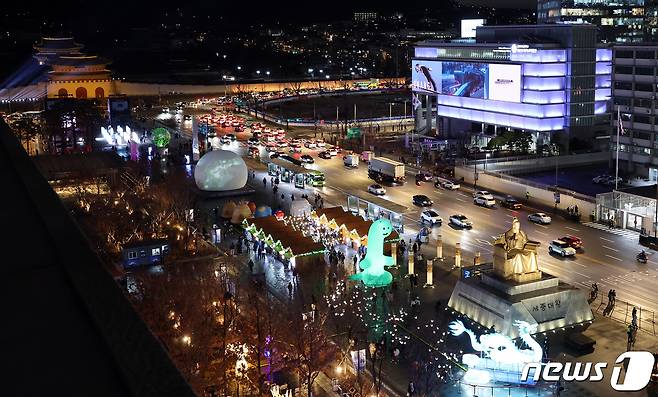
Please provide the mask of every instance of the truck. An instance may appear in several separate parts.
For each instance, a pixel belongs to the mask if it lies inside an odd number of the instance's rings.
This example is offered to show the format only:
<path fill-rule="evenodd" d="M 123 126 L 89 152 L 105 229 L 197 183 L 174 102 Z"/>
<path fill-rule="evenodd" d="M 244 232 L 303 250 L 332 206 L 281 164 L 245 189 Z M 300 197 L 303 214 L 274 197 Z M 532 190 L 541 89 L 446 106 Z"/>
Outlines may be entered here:
<path fill-rule="evenodd" d="M 397 184 L 403 184 L 405 177 L 405 168 L 404 164 L 384 157 L 373 157 L 368 167 L 368 177 L 380 183 Z"/>
<path fill-rule="evenodd" d="M 354 154 L 351 154 L 344 156 L 343 161 L 344 159 L 344 165 L 347 167 L 353 168 L 357 168 L 359 164 L 359 159 L 358 155 Z"/>

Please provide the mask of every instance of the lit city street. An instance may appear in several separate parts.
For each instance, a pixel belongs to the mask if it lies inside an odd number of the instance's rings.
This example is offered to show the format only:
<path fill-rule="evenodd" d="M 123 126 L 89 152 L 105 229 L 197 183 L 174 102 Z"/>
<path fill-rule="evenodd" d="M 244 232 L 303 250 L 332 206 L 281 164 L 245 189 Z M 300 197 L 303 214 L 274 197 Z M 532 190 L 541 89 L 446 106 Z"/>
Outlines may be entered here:
<path fill-rule="evenodd" d="M 0 168 L 5 182 L 0 217 L 6 227 L 4 246 L 19 259 L 4 261 L 6 299 L 2 300 L 6 396 L 204 397 L 658 397 L 658 62 L 658 9 L 652 1 L 511 0 L 377 3 L 332 3 L 130 2 L 118 0 L 98 3 L 64 2 L 41 5 L 9 1 L 0 13 Z"/>

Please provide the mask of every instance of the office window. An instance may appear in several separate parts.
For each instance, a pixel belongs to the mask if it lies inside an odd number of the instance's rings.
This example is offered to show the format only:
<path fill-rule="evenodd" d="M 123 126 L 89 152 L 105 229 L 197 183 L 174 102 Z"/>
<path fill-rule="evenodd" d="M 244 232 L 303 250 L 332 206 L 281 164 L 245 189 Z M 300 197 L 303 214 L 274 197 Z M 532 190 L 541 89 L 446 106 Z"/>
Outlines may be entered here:
<path fill-rule="evenodd" d="M 615 73 L 620 74 L 633 74 L 633 71 L 631 66 L 615 66 L 614 71 Z"/>
<path fill-rule="evenodd" d="M 637 51 L 636 54 L 636 58 L 641 59 L 652 59 L 652 61 L 655 57 L 655 52 L 653 51 Z"/>
<path fill-rule="evenodd" d="M 615 98 L 614 96 L 614 103 L 615 105 L 624 106 L 631 106 L 631 98 L 625 97 L 620 97 L 616 96 Z"/>
<path fill-rule="evenodd" d="M 650 99 L 642 98 L 635 98 L 634 101 L 634 106 L 639 107 L 647 108 L 651 108 L 652 106 L 652 102 L 654 102 Z"/>
<path fill-rule="evenodd" d="M 160 254 L 160 248 L 153 248 L 152 250 L 152 254 L 150 255 L 155 256 L 159 256 Z"/>
<path fill-rule="evenodd" d="M 615 56 L 618 58 L 633 58 L 633 51 L 631 50 L 618 50 L 615 52 Z"/>
<path fill-rule="evenodd" d="M 635 69 L 635 73 L 639 75 L 653 75 L 654 73 L 654 68 L 652 67 L 636 67 Z"/>
<path fill-rule="evenodd" d="M 631 82 L 615 81 L 614 86 L 615 89 L 628 90 L 632 90 L 632 84 Z"/>
<path fill-rule="evenodd" d="M 652 134 L 645 132 L 634 131 L 633 133 L 633 137 L 637 139 L 650 140 Z"/>
<path fill-rule="evenodd" d="M 130 251 L 128 254 L 128 258 L 131 259 L 136 259 L 137 257 L 137 252 L 135 251 Z"/>
<path fill-rule="evenodd" d="M 652 121 L 650 116 L 642 115 L 637 115 L 637 114 L 633 116 L 633 120 L 634 122 L 639 123 L 651 124 L 651 120 Z"/>
<path fill-rule="evenodd" d="M 640 91 L 653 92 L 653 84 L 641 83 L 636 83 L 635 86 L 635 90 Z"/>

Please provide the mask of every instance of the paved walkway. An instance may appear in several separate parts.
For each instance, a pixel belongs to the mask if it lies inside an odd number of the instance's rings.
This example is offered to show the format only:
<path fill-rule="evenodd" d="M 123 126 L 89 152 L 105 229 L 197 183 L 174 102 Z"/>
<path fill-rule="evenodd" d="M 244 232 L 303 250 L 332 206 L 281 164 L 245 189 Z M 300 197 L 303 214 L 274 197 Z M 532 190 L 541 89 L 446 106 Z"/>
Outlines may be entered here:
<path fill-rule="evenodd" d="M 594 222 L 587 222 L 582 224 L 588 227 L 604 231 L 613 234 L 621 236 L 633 240 L 637 240 L 639 237 L 639 233 L 631 230 L 626 229 L 614 228 L 610 228 L 602 224 Z"/>

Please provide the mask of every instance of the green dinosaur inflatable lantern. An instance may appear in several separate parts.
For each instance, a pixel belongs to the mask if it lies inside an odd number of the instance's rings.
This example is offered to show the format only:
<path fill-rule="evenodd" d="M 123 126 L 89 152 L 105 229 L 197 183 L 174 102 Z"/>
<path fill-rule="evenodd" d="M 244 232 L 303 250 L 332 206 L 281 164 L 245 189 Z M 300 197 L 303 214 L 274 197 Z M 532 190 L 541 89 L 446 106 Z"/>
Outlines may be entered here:
<path fill-rule="evenodd" d="M 158 127 L 151 131 L 153 143 L 159 148 L 163 148 L 169 145 L 171 138 L 171 136 L 168 130 L 162 127 Z"/>
<path fill-rule="evenodd" d="M 364 271 L 350 277 L 351 280 L 361 280 L 367 287 L 382 287 L 390 285 L 393 278 L 391 273 L 385 270 L 385 266 L 393 266 L 393 257 L 384 255 L 383 249 L 384 245 L 384 239 L 392 233 L 393 229 L 391 222 L 385 219 L 381 219 L 374 222 L 369 229 L 368 234 L 367 252 L 365 257 L 360 263 L 360 268 Z"/>

